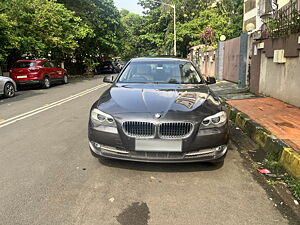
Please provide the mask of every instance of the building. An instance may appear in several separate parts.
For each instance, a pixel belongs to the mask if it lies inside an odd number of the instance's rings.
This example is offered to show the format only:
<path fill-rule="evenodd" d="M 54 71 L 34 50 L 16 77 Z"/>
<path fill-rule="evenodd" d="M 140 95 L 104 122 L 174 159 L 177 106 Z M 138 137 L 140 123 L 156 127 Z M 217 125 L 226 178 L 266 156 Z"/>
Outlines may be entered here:
<path fill-rule="evenodd" d="M 250 31 L 254 32 L 260 29 L 263 24 L 262 18 L 263 18 L 268 15 L 274 10 L 272 9 L 279 9 L 288 3 L 291 0 L 244 0 L 244 12 L 243 27 L 243 31 L 247 31 L 252 30 Z"/>

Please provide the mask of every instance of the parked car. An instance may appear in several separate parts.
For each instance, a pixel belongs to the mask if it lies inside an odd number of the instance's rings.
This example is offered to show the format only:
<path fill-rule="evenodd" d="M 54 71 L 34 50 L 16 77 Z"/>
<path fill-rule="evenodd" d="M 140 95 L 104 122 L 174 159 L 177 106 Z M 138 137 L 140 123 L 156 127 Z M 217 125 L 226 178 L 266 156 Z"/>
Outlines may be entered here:
<path fill-rule="evenodd" d="M 112 61 L 106 61 L 101 63 L 100 64 L 100 73 L 118 73 L 120 72 L 120 68 L 117 63 L 118 62 Z"/>
<path fill-rule="evenodd" d="M 17 91 L 17 87 L 15 82 L 10 78 L 8 77 L 0 76 L 0 95 L 4 95 L 6 97 L 10 98 L 15 96 L 15 92 Z"/>
<path fill-rule="evenodd" d="M 117 60 L 117 66 L 119 67 L 120 71 L 122 70 L 127 63 L 126 62 L 121 60 Z"/>
<path fill-rule="evenodd" d="M 193 162 L 200 161 L 223 162 L 228 148 L 229 133 L 227 113 L 219 98 L 212 91 L 208 85 L 216 82 L 215 78 L 204 79 L 190 61 L 181 59 L 167 58 L 139 58 L 131 60 L 125 69 L 116 77 L 112 75 L 104 77 L 104 82 L 112 83 L 111 87 L 101 95 L 93 105 L 90 112 L 88 133 L 90 150 L 93 156 L 136 161 L 155 162 Z"/>
<path fill-rule="evenodd" d="M 40 60 L 20 60 L 15 63 L 10 71 L 10 77 L 15 81 L 17 85 L 23 85 L 34 84 L 42 86 L 44 88 L 50 88 L 51 84 L 55 83 L 60 82 L 65 84 L 68 83 L 68 77 L 66 69 L 61 68 L 53 63 L 53 62 L 49 60 L 42 59 Z"/>

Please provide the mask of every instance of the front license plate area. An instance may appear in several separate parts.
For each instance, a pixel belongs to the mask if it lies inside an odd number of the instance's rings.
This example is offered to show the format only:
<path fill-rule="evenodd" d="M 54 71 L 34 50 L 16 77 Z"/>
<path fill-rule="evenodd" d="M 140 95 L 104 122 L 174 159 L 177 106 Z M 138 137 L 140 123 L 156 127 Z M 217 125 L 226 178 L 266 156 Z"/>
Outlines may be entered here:
<path fill-rule="evenodd" d="M 182 141 L 180 140 L 170 140 L 150 139 L 136 139 L 135 145 L 135 149 L 136 151 L 153 152 L 182 152 Z"/>

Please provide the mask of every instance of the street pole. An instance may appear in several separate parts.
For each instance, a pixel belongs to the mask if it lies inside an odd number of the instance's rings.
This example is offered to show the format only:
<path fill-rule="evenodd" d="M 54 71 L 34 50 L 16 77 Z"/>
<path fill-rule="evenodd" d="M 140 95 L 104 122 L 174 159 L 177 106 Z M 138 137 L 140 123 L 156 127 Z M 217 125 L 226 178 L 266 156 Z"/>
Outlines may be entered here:
<path fill-rule="evenodd" d="M 176 24 L 176 7 L 177 6 L 173 5 L 174 9 L 173 7 L 174 11 L 174 56 L 177 56 L 177 39 L 176 35 L 177 37 Z"/>
<path fill-rule="evenodd" d="M 155 2 L 165 5 L 166 5 L 172 8 L 173 8 L 174 12 L 174 56 L 177 56 L 177 39 L 176 24 L 176 6 L 175 4 L 173 5 L 165 3 L 161 1 L 153 0 L 150 1 Z"/>

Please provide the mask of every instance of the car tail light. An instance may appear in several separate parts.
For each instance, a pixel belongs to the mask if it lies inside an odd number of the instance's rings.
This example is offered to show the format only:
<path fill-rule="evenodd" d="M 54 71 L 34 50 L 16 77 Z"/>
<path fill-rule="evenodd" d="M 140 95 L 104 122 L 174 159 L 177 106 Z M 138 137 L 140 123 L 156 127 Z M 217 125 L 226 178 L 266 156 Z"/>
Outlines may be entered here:
<path fill-rule="evenodd" d="M 35 72 L 39 71 L 39 68 L 29 68 L 30 73 L 31 72 Z"/>

